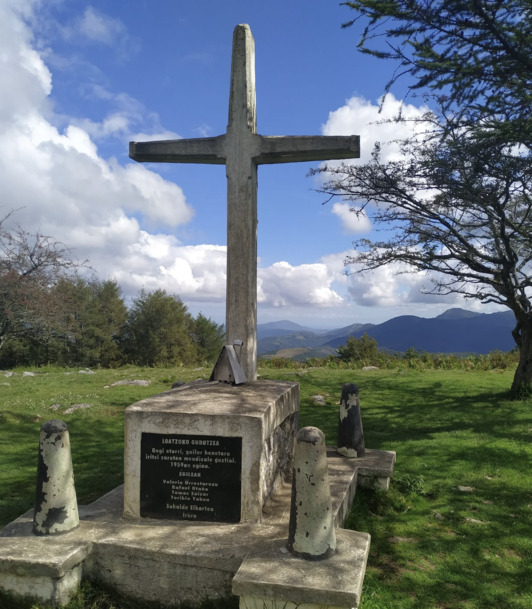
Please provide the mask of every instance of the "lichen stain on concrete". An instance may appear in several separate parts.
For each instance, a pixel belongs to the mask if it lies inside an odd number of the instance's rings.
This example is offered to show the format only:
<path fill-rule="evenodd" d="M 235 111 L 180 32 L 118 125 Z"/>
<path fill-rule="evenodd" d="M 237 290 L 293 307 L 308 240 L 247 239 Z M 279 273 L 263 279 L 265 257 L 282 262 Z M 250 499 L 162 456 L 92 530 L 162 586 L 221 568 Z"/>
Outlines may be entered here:
<path fill-rule="evenodd" d="M 63 505 L 62 507 L 54 507 L 49 509 L 45 519 L 43 522 L 42 527 L 44 529 L 49 533 L 52 527 L 57 524 L 63 524 L 67 518 L 67 510 Z"/>
<path fill-rule="evenodd" d="M 50 481 L 48 473 L 48 467 L 43 457 L 43 452 L 40 448 L 38 458 L 38 464 L 37 473 L 38 477 L 37 482 L 37 490 L 35 502 L 35 511 L 39 512 L 43 504 L 45 503 L 47 494 L 44 490 L 44 485 Z"/>

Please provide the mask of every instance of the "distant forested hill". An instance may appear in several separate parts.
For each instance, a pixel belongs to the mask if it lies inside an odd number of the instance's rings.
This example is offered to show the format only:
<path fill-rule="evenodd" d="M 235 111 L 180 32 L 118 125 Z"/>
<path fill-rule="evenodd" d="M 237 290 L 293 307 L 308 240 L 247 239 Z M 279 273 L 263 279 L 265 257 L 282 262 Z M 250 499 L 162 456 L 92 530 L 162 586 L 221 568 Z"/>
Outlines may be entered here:
<path fill-rule="evenodd" d="M 314 330 L 289 321 L 275 322 L 258 325 L 258 352 L 260 356 L 276 354 L 283 350 L 282 355 L 290 356 L 290 350 L 298 350 L 293 355 L 299 359 L 310 357 L 322 357 L 335 352 L 338 346 L 345 344 L 350 336 L 359 338 L 365 333 L 376 339 L 379 348 L 402 352 L 412 347 L 418 350 L 434 353 L 488 353 L 494 350 L 509 351 L 515 347 L 511 332 L 515 324 L 513 314 L 509 311 L 487 314 L 477 313 L 456 308 L 451 309 L 436 317 L 428 319 L 410 315 L 397 317 L 380 324 L 355 324 L 332 331 Z"/>

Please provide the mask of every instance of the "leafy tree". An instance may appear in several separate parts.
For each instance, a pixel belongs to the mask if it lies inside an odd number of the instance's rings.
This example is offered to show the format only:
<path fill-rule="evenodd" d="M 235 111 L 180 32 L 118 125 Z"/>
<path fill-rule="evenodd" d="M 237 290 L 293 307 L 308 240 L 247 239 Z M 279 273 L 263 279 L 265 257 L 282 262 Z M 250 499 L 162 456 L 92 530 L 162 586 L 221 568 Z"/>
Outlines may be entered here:
<path fill-rule="evenodd" d="M 193 339 L 198 349 L 200 361 L 213 363 L 219 355 L 224 343 L 225 335 L 223 324 L 217 324 L 209 318 L 199 313 L 194 322 Z"/>
<path fill-rule="evenodd" d="M 342 3 L 358 13 L 344 27 L 360 22 L 364 25 L 359 47 L 362 52 L 396 62 L 397 67 L 387 86 L 388 91 L 402 75 L 409 74 L 413 79 L 410 89 L 430 94 L 440 102 L 445 113 L 451 110 L 455 113 L 454 119 L 467 120 L 471 126 L 480 119 L 482 128 L 495 131 L 503 142 L 521 142 L 530 148 L 532 131 L 532 3 L 528 0 L 395 0 L 384 2 L 377 0 L 354 0 Z"/>
<path fill-rule="evenodd" d="M 378 357 L 378 353 L 377 340 L 365 333 L 362 337 L 358 338 L 353 337 L 349 337 L 345 345 L 341 346 L 337 349 L 338 356 L 342 361 L 349 362 L 357 362 L 374 363 Z"/>
<path fill-rule="evenodd" d="M 355 253 L 345 261 L 358 270 L 371 270 L 390 263 L 401 263 L 405 269 L 428 272 L 433 285 L 432 293 L 459 295 L 509 307 L 517 318 L 513 335 L 521 355 L 511 389 L 515 395 L 532 391 L 532 308 L 531 291 L 532 225 L 531 221 L 532 187 L 532 82 L 532 5 L 529 0 L 435 0 L 394 0 L 387 2 L 360 0 L 344 3 L 359 13 L 348 25 L 366 20 L 360 47 L 363 52 L 400 63 L 387 88 L 406 72 L 415 79 L 411 91 L 423 91 L 434 112 L 423 117 L 424 130 L 402 142 L 402 159 L 386 162 L 377 144 L 369 163 L 358 167 L 345 164 L 320 169 L 328 174 L 323 190 L 332 196 L 341 196 L 354 202 L 355 213 L 365 213 L 380 230 L 375 239 L 360 239 L 354 243 Z M 380 36 L 386 37 L 386 46 L 380 45 Z"/>
<path fill-rule="evenodd" d="M 98 308 L 95 312 L 98 321 L 95 339 L 98 343 L 100 355 L 100 364 L 103 366 L 114 366 L 121 362 L 120 342 L 122 334 L 127 318 L 127 310 L 118 283 L 114 279 L 101 282 L 96 286 L 96 299 L 95 303 Z"/>
<path fill-rule="evenodd" d="M 54 335 L 57 316 L 62 311 L 63 303 L 55 298 L 53 288 L 60 278 L 72 274 L 81 264 L 75 261 L 67 248 L 59 242 L 38 232 L 34 234 L 27 232 L 19 226 L 12 228 L 8 226 L 12 211 L 0 220 L 0 349 L 10 339 L 12 353 L 17 353 L 24 359 L 30 357 L 27 347 L 30 342 L 34 345 L 46 345 Z M 10 360 L 2 354 L 2 365 L 13 365 L 19 362 Z M 15 343 L 18 347 L 13 351 Z"/>
<path fill-rule="evenodd" d="M 198 351 L 193 341 L 194 321 L 186 307 L 178 296 L 169 295 L 163 290 L 156 290 L 152 292 L 141 291 L 134 302 L 129 312 L 125 328 L 124 341 L 124 349 L 128 359 L 135 364 L 148 366 L 176 364 L 188 365 L 198 361 Z"/>
<path fill-rule="evenodd" d="M 96 278 L 88 279 L 78 277 L 73 279 L 62 279 L 55 288 L 65 305 L 65 310 L 58 333 L 57 343 L 59 343 L 57 358 L 62 363 L 70 365 L 100 366 L 109 367 L 121 362 L 120 340 L 122 331 L 127 318 L 127 309 L 122 298 L 119 286 L 115 280 L 100 281 Z"/>
<path fill-rule="evenodd" d="M 453 130 L 453 139 L 436 137 L 421 142 L 418 138 L 404 143 L 402 159 L 395 161 L 382 160 L 379 147 L 375 149 L 371 162 L 362 166 L 347 165 L 325 168 L 329 175 L 323 191 L 355 201 L 359 213 L 366 213 L 381 230 L 375 233 L 376 239 L 365 238 L 354 241 L 354 253 L 345 262 L 358 270 L 372 270 L 390 263 L 403 263 L 408 269 L 428 272 L 433 285 L 429 293 L 442 294 L 458 294 L 487 303 L 498 303 L 512 310 L 517 320 L 513 335 L 520 352 L 520 359 L 511 390 L 516 393 L 532 385 L 532 304 L 531 297 L 532 277 L 530 273 L 532 258 L 532 165 L 527 158 L 515 154 L 511 147 L 493 142 L 489 146 L 468 137 L 465 133 Z"/>

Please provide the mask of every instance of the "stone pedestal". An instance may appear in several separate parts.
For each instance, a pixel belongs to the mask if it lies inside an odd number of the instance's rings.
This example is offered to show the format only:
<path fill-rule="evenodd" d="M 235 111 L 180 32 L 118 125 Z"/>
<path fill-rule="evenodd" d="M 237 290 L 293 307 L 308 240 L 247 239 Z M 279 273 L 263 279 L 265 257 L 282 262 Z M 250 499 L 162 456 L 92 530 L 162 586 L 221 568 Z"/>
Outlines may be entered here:
<path fill-rule="evenodd" d="M 285 544 L 279 543 L 266 550 L 260 555 L 246 557 L 233 579 L 232 586 L 233 594 L 240 597 L 240 609 L 350 609 L 358 608 L 361 597 L 362 587 L 370 543 L 370 534 L 340 529 L 337 532 L 338 551 L 328 559 L 317 561 L 310 561 L 294 556 L 286 550 Z"/>
<path fill-rule="evenodd" d="M 299 405 L 299 387 L 297 383 L 276 381 L 259 381 L 236 387 L 215 382 L 186 385 L 138 402 L 127 408 L 125 417 L 124 516 L 130 518 L 146 517 L 179 520 L 236 523 L 260 523 L 264 504 L 282 482 L 290 477 L 294 437 L 297 430 Z"/>

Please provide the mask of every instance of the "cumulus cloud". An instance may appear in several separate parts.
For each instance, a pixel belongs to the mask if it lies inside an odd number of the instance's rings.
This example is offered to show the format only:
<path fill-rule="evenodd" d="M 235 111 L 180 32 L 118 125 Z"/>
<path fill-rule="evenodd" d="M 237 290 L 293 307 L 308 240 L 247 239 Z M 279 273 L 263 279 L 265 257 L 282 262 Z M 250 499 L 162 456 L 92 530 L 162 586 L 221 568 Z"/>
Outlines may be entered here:
<path fill-rule="evenodd" d="M 106 138 L 112 136 L 122 136 L 131 132 L 131 120 L 126 114 L 118 112 L 112 112 L 100 122 L 93 121 L 87 118 L 78 119 L 73 122 L 87 133 L 91 138 L 96 140 Z"/>
<path fill-rule="evenodd" d="M 52 75 L 40 56 L 29 44 L 31 33 L 24 25 L 18 11 L 24 9 L 29 10 L 29 6 L 22 1 L 21 6 L 13 7 L 8 3 L 0 3 L 0 29 L 2 44 L 2 52 L 0 56 L 0 123 L 3 128 L 29 114 L 49 111 L 49 102 L 48 97 L 52 87 Z"/>
<path fill-rule="evenodd" d="M 147 262 L 153 259 L 145 242 L 161 242 L 168 239 L 168 235 L 149 235 L 144 227 L 162 225 L 175 228 L 190 221 L 194 214 L 181 188 L 137 163 L 120 164 L 114 159 L 105 160 L 100 154 L 93 135 L 98 130 L 95 125 L 83 129 L 83 120 L 54 117 L 50 110 L 50 96 L 52 92 L 52 75 L 39 54 L 32 46 L 32 33 L 17 13 L 4 3 L 0 9 L 0 37 L 3 41 L 3 52 L 0 56 L 0 154 L 3 160 L 0 166 L 4 212 L 19 209 L 14 219 L 28 230 L 50 234 L 64 242 L 81 259 L 88 258 L 95 269 L 104 276 L 134 276 L 137 269 L 142 270 Z M 100 126 L 98 136 L 103 137 L 128 130 L 129 125 L 123 116 L 113 114 Z M 160 264 L 170 272 L 175 261 L 172 253 L 161 257 Z M 121 101 L 133 109 L 135 105 L 127 96 Z M 172 248 L 177 248 L 177 241 L 173 237 Z M 196 284 L 195 292 L 202 292 Z M 105 37 L 103 30 L 98 36 Z"/>
<path fill-rule="evenodd" d="M 327 135 L 349 135 L 356 134 L 360 135 L 361 149 L 360 160 L 350 161 L 354 164 L 367 163 L 370 159 L 375 143 L 379 141 L 382 145 L 382 157 L 385 162 L 401 159 L 400 141 L 410 136 L 415 132 L 421 133 L 425 128 L 420 119 L 430 110 L 425 106 L 418 107 L 412 104 L 407 104 L 395 98 L 392 94 L 388 94 L 383 101 L 379 100 L 374 103 L 361 97 L 356 96 L 349 99 L 345 105 L 329 113 L 328 120 L 322 126 L 322 134 Z M 398 123 L 393 120 L 400 114 L 407 122 Z"/>
<path fill-rule="evenodd" d="M 422 119 L 429 110 L 426 106 L 419 107 L 405 103 L 388 94 L 384 100 L 378 100 L 374 103 L 360 97 L 354 97 L 348 100 L 345 105 L 330 113 L 327 122 L 321 127 L 324 135 L 339 135 L 360 134 L 361 142 L 361 159 L 348 162 L 354 165 L 368 163 L 376 142 L 380 143 L 381 159 L 385 162 L 399 161 L 402 155 L 401 141 L 416 135 L 422 138 L 427 127 Z M 471 309 L 471 304 L 458 295 L 440 295 L 426 294 L 434 287 L 426 273 L 416 271 L 401 263 L 387 265 L 374 271 L 361 273 L 355 268 L 351 267 L 347 278 L 348 294 L 354 303 L 366 307 L 395 308 L 408 305 L 453 306 L 465 306 Z M 364 211 L 354 202 L 336 202 L 331 208 L 331 212 L 340 218 L 344 232 L 356 234 L 369 233 L 372 229 L 371 221 Z M 398 123 L 394 120 L 400 113 L 406 122 Z M 327 165 L 339 165 L 341 161 L 335 161 Z M 425 196 L 431 195 L 426 191 Z"/>
<path fill-rule="evenodd" d="M 123 259 L 116 262 L 115 277 L 126 292 L 135 293 L 141 287 L 147 290 L 164 288 L 167 292 L 177 294 L 188 302 L 221 302 L 225 297 L 226 271 L 226 246 L 207 245 L 181 246 L 174 237 L 167 235 L 151 235 L 141 230 L 137 240 L 122 253 Z"/>
<path fill-rule="evenodd" d="M 334 275 L 325 263 L 305 264 L 295 266 L 283 261 L 274 264 L 266 268 L 259 269 L 258 278 L 258 302 L 262 304 L 277 307 L 300 305 L 310 305 L 320 307 L 337 306 L 343 302 L 342 297 L 330 287 L 334 279 Z"/>
<path fill-rule="evenodd" d="M 358 209 L 351 204 L 338 202 L 333 204 L 331 212 L 340 218 L 345 233 L 363 233 L 371 230 L 371 223 L 365 212 L 365 211 Z"/>
<path fill-rule="evenodd" d="M 383 161 L 395 161 L 401 158 L 400 141 L 417 133 L 421 133 L 425 128 L 421 119 L 428 110 L 425 106 L 419 107 L 397 100 L 392 94 L 388 94 L 383 101 L 379 100 L 374 103 L 361 97 L 353 97 L 347 101 L 345 105 L 330 113 L 327 121 L 322 127 L 323 135 L 344 135 L 359 134 L 361 142 L 361 159 L 349 161 L 353 165 L 368 163 L 376 142 L 381 143 L 381 157 Z M 349 210 L 358 208 L 352 203 L 336 203 L 331 207 L 331 212 L 339 217 L 344 231 L 348 233 L 362 233 L 371 231 L 371 222 L 364 212 L 358 213 Z M 398 123 L 393 120 L 400 114 L 407 119 L 407 123 Z M 339 165 L 342 161 L 326 163 L 330 166 Z"/>
<path fill-rule="evenodd" d="M 445 295 L 436 295 L 426 293 L 434 287 L 426 272 L 413 270 L 403 263 L 392 263 L 370 272 L 358 272 L 355 266 L 350 266 L 348 280 L 348 291 L 352 299 L 356 304 L 367 307 L 401 307 L 405 305 L 426 305 L 439 306 L 443 304 L 447 306 L 464 306 L 464 298 L 457 294 Z M 415 310 L 410 309 L 411 314 L 415 314 Z"/>

